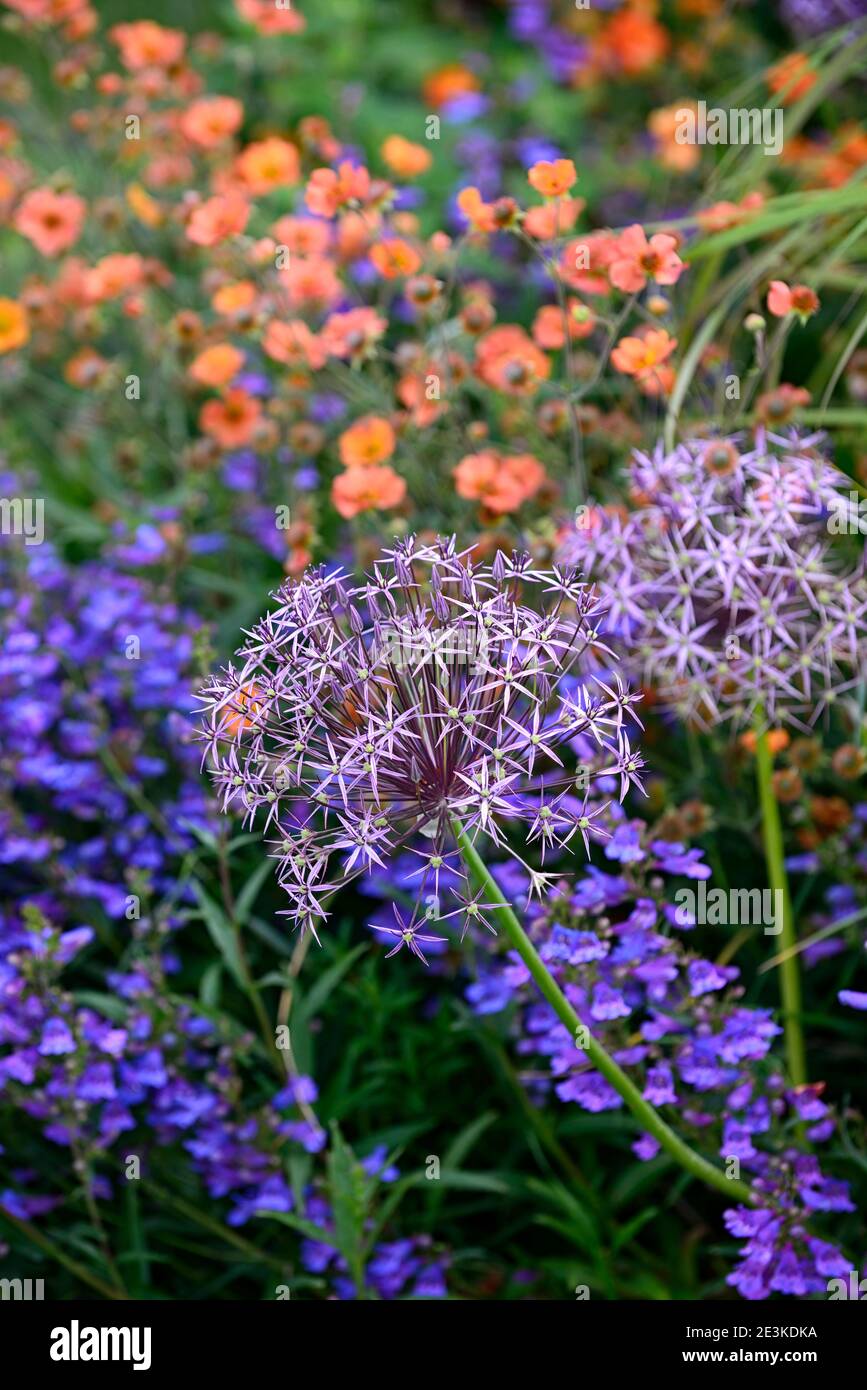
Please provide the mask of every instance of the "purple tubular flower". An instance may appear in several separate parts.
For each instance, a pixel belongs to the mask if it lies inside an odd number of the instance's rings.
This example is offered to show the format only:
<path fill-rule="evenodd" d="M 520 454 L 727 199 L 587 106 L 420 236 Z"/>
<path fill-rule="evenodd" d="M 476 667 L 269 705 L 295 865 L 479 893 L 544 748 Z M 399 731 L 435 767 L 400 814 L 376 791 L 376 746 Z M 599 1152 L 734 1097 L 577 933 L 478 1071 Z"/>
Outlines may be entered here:
<path fill-rule="evenodd" d="M 821 456 L 822 435 L 786 437 L 760 433 L 754 449 L 740 454 L 735 441 L 694 441 L 666 454 L 661 445 L 652 456 L 636 453 L 631 466 L 632 493 L 647 502 L 625 519 L 594 508 L 562 546 L 560 557 L 596 578 L 609 613 L 607 631 L 626 656 L 635 674 L 683 717 L 709 727 L 729 719 L 735 726 L 750 723 L 761 711 L 770 723 L 785 720 L 803 729 L 812 726 L 838 700 L 855 687 L 867 653 L 867 582 L 864 553 L 852 561 L 836 533 L 844 531 L 849 480 Z"/>
<path fill-rule="evenodd" d="M 598 652 L 601 610 L 594 593 L 567 568 L 537 573 L 526 555 L 497 556 L 491 565 L 476 566 L 447 539 L 425 546 L 410 538 L 386 553 L 367 580 L 354 586 L 342 573 L 313 570 L 282 587 L 277 608 L 256 625 L 234 663 L 214 677 L 203 692 L 206 753 L 225 811 L 240 805 L 249 823 L 262 811 L 294 927 L 315 932 L 327 917 L 326 898 L 351 878 L 383 867 L 403 847 L 423 838 L 417 902 L 437 901 L 436 911 L 423 913 L 425 926 L 459 913 L 467 925 L 487 922 L 459 864 L 440 880 L 452 843 L 452 821 L 508 850 L 509 826 L 545 855 L 606 832 L 588 803 L 590 782 L 610 778 L 623 800 L 631 784 L 640 787 L 641 755 L 632 746 L 625 727 L 637 698 L 618 681 L 577 680 L 579 663 L 592 644 Z M 566 773 L 559 753 L 580 738 L 589 750 L 579 778 Z M 416 916 L 387 931 L 419 954 Z M 526 867 L 532 891 L 541 892 L 548 877 Z M 454 900 L 454 913 L 440 911 L 440 892 Z M 541 600 L 533 608 L 522 600 L 527 592 Z"/>

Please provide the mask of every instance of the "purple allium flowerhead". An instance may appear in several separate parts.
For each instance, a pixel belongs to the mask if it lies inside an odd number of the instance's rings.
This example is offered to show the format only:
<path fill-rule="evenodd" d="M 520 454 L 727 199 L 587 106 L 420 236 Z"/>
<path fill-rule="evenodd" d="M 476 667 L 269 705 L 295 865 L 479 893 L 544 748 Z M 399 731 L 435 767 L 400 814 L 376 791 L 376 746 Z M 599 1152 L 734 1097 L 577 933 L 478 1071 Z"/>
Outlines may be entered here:
<path fill-rule="evenodd" d="M 338 570 L 311 569 L 279 590 L 276 608 L 253 628 L 235 663 L 214 676 L 203 692 L 206 754 L 225 809 L 241 808 L 250 824 L 261 810 L 293 925 L 315 933 L 328 916 L 327 900 L 337 887 L 389 860 L 405 844 L 418 857 L 418 903 L 409 923 L 399 916 L 389 934 L 418 953 L 419 927 L 450 917 L 484 923 L 484 906 L 473 896 L 454 850 L 452 821 L 516 855 L 510 837 L 545 854 L 604 833 L 598 799 L 590 805 L 591 783 L 611 777 L 622 801 L 644 765 L 626 730 L 637 698 L 617 679 L 577 679 L 582 657 L 597 641 L 602 611 L 595 592 L 565 567 L 536 572 L 527 555 L 498 553 L 492 564 L 476 565 L 448 539 L 424 545 L 411 538 L 395 543 L 360 584 Z M 560 756 L 576 738 L 593 750 L 576 777 Z M 547 875 L 531 870 L 531 890 L 542 891 Z M 457 887 L 442 874 L 444 867 L 459 869 Z M 440 911 L 440 890 L 452 901 L 452 911 Z"/>
<path fill-rule="evenodd" d="M 850 530 L 852 483 L 820 454 L 823 436 L 782 436 L 759 431 L 754 446 L 741 453 L 737 440 L 692 441 L 667 454 L 661 444 L 652 455 L 636 453 L 631 464 L 631 494 L 639 506 L 626 516 L 614 509 L 583 508 L 558 557 L 581 568 L 597 582 L 608 613 L 606 636 L 626 654 L 632 672 L 681 715 L 707 727 L 727 719 L 740 726 L 760 716 L 809 728 L 857 683 L 867 652 L 867 583 L 863 547 L 856 559 L 842 534 Z"/>

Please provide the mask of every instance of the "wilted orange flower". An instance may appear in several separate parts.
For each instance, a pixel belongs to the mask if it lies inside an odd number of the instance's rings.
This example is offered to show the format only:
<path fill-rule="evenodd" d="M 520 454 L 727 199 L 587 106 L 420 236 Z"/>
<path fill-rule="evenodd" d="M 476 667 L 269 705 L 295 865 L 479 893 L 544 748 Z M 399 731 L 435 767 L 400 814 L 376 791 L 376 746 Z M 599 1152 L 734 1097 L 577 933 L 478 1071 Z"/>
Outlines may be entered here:
<path fill-rule="evenodd" d="M 199 424 L 203 433 L 210 435 L 223 449 L 236 449 L 248 444 L 256 434 L 261 420 L 262 408 L 260 402 L 242 389 L 236 388 L 229 391 L 222 398 L 209 400 L 203 406 L 199 415 Z"/>
<path fill-rule="evenodd" d="M 91 348 L 82 348 L 67 361 L 63 372 L 64 378 L 69 384 L 81 389 L 86 389 L 100 384 L 104 379 L 110 365 L 101 355 Z"/>
<path fill-rule="evenodd" d="M 251 210 L 245 199 L 234 195 L 218 195 L 206 200 L 194 209 L 187 223 L 186 234 L 189 240 L 202 247 L 211 247 L 245 230 Z"/>
<path fill-rule="evenodd" d="M 812 69 L 809 58 L 803 53 L 793 52 L 767 70 L 765 76 L 770 91 L 775 94 L 781 94 L 781 104 L 786 107 L 796 102 L 810 91 L 817 79 L 817 73 Z"/>
<path fill-rule="evenodd" d="M 422 174 L 430 168 L 432 161 L 431 153 L 424 146 L 410 141 L 397 133 L 386 138 L 381 147 L 381 155 L 384 161 L 395 174 L 403 178 L 411 178 Z"/>
<path fill-rule="evenodd" d="M 180 62 L 185 51 L 186 37 L 181 31 L 165 28 L 149 20 L 115 25 L 109 32 L 109 36 L 119 48 L 122 63 L 131 72 L 153 67 L 171 67 Z"/>
<path fill-rule="evenodd" d="M 516 325 L 504 325 L 494 328 L 478 341 L 476 353 L 476 367 L 480 378 L 491 386 L 515 396 L 533 394 L 541 381 L 549 377 L 551 369 L 549 360 L 522 328 Z"/>
<path fill-rule="evenodd" d="M 0 354 L 4 354 L 25 344 L 29 338 L 29 325 L 27 311 L 21 304 L 14 300 L 3 297 L 0 300 Z"/>
<path fill-rule="evenodd" d="M 272 320 L 268 325 L 262 341 L 263 351 L 272 359 L 287 365 L 308 367 L 316 371 L 324 366 L 326 361 L 326 352 L 317 337 L 303 320 L 294 320 L 287 322 Z"/>
<path fill-rule="evenodd" d="M 504 514 L 514 511 L 539 490 L 547 478 L 544 466 L 531 454 L 505 456 L 492 449 L 465 456 L 454 469 L 456 491 L 460 497 L 481 502 L 488 511 L 498 514 Z"/>
<path fill-rule="evenodd" d="M 348 519 L 368 510 L 388 510 L 400 504 L 406 495 L 406 482 L 389 465 L 368 468 L 349 468 L 335 478 L 332 484 L 331 495 L 335 508 L 341 516 Z"/>
<path fill-rule="evenodd" d="M 577 180 L 577 174 L 573 160 L 560 158 L 554 161 L 539 160 L 530 169 L 527 176 L 529 184 L 545 197 L 559 197 L 567 193 Z"/>
<path fill-rule="evenodd" d="M 640 336 L 628 336 L 621 339 L 611 354 L 611 362 L 617 371 L 635 377 L 643 385 L 659 379 L 659 368 L 674 351 L 678 343 L 665 329 L 649 329 Z"/>
<path fill-rule="evenodd" d="M 144 281 L 145 263 L 142 257 L 135 253 L 126 254 L 116 253 L 103 258 L 85 275 L 85 291 L 87 298 L 93 302 L 101 302 L 112 299 L 139 288 Z"/>
<path fill-rule="evenodd" d="M 339 437 L 339 453 L 342 464 L 347 468 L 368 467 L 383 463 L 393 455 L 396 444 L 395 433 L 389 421 L 384 417 L 369 415 L 359 419 Z"/>
<path fill-rule="evenodd" d="M 423 95 L 426 103 L 436 108 L 440 108 L 461 95 L 479 90 L 480 84 L 479 80 L 471 70 L 461 64 L 455 63 L 440 68 L 425 79 L 423 86 Z"/>
<path fill-rule="evenodd" d="M 291 5 L 278 7 L 273 0 L 235 0 L 235 6 L 239 15 L 263 34 L 298 34 L 306 28 L 306 17 Z"/>
<path fill-rule="evenodd" d="M 644 288 L 649 278 L 660 284 L 674 284 L 685 267 L 676 252 L 677 242 L 673 236 L 662 233 L 655 234 L 649 240 L 640 224 L 634 224 L 622 232 L 616 239 L 609 268 L 609 277 L 612 284 L 627 293 L 634 293 Z"/>
<path fill-rule="evenodd" d="M 181 115 L 180 129 L 185 138 L 202 149 L 213 150 L 238 131 L 243 119 L 243 106 L 237 99 L 225 96 L 212 96 L 198 99 Z"/>
<path fill-rule="evenodd" d="M 220 388 L 228 384 L 238 373 L 244 362 L 244 354 L 232 344 L 224 342 L 212 345 L 197 355 L 189 367 L 189 377 L 200 385 L 213 388 Z"/>
<path fill-rule="evenodd" d="M 79 238 L 86 213 L 86 202 L 75 193 L 57 193 L 53 189 L 47 187 L 36 189 L 27 194 L 16 210 L 13 225 L 24 236 L 45 256 L 55 256 L 69 249 Z"/>
<path fill-rule="evenodd" d="M 819 298 L 812 289 L 804 285 L 797 285 L 791 288 L 783 281 L 776 280 L 771 282 L 767 300 L 768 311 L 774 316 L 783 318 L 794 312 L 804 322 L 820 308 Z"/>
<path fill-rule="evenodd" d="M 422 259 L 418 252 L 412 245 L 402 238 L 389 238 L 376 243 L 370 250 L 370 259 L 383 277 L 389 279 L 412 275 L 421 267 Z"/>
<path fill-rule="evenodd" d="M 235 170 L 246 190 L 255 196 L 264 195 L 278 188 L 294 185 L 300 179 L 300 161 L 297 149 L 289 142 L 278 137 L 270 138 L 247 145 L 235 162 Z"/>
<path fill-rule="evenodd" d="M 375 346 L 388 327 L 387 320 L 370 307 L 365 306 L 330 315 L 320 332 L 320 340 L 329 356 L 358 362 L 372 355 Z"/>
<path fill-rule="evenodd" d="M 561 350 L 566 342 L 564 315 L 559 305 L 546 305 L 539 309 L 535 317 L 532 328 L 533 339 L 540 348 L 548 350 Z M 591 336 L 597 323 L 592 311 L 577 298 L 571 297 L 567 304 L 566 319 L 568 323 L 570 339 L 577 340 Z"/>
<path fill-rule="evenodd" d="M 313 171 L 308 181 L 305 192 L 305 202 L 310 211 L 317 215 L 333 218 L 342 206 L 352 203 L 362 204 L 367 200 L 371 187 L 370 175 L 366 168 L 353 165 L 350 161 L 342 161 L 337 171 L 330 168 L 320 168 Z"/>

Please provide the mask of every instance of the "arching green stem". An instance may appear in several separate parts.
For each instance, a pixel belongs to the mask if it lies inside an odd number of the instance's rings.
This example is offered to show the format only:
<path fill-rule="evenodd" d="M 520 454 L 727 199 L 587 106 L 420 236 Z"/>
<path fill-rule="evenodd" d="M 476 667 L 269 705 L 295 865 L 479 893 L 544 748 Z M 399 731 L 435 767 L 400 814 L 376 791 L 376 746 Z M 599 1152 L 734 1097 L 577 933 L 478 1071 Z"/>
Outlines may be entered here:
<path fill-rule="evenodd" d="M 523 960 L 543 996 L 587 1055 L 589 1061 L 618 1093 L 644 1129 L 658 1141 L 662 1149 L 690 1174 L 726 1195 L 731 1200 L 754 1205 L 756 1200 L 749 1186 L 739 1179 L 728 1179 L 724 1172 L 690 1148 L 667 1124 L 652 1105 L 646 1101 L 630 1078 L 584 1025 L 548 970 L 486 866 L 469 836 L 457 819 L 452 819 L 452 830 L 469 875 L 488 903 L 492 904 L 498 922 L 508 940 Z"/>
<path fill-rule="evenodd" d="M 796 1086 L 805 1084 L 807 1080 L 805 1049 L 801 1023 L 801 983 L 792 905 L 784 856 L 784 843 L 779 807 L 773 785 L 773 762 L 766 728 L 762 725 L 757 728 L 756 754 L 758 787 L 761 811 L 763 840 L 769 882 L 772 889 L 779 892 L 782 909 L 782 929 L 779 940 L 781 958 L 779 972 L 786 1059 L 791 1083 Z"/>

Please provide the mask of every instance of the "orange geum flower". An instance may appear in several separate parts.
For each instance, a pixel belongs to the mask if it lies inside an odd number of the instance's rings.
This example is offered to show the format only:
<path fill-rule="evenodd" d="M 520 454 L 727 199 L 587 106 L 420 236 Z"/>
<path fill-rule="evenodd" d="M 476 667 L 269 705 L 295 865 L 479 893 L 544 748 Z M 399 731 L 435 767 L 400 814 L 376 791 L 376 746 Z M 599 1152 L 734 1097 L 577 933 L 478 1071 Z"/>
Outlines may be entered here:
<path fill-rule="evenodd" d="M 206 401 L 199 414 L 199 423 L 203 432 L 215 440 L 223 449 L 236 449 L 247 445 L 255 436 L 260 426 L 262 411 L 261 403 L 242 389 L 236 388 L 227 392 L 222 398 Z"/>
<path fill-rule="evenodd" d="M 295 307 L 308 306 L 330 306 L 337 303 L 344 295 L 344 288 L 338 276 L 333 262 L 323 257 L 292 258 L 289 263 L 279 274 L 290 304 Z"/>
<path fill-rule="evenodd" d="M 349 519 L 363 512 L 373 510 L 388 510 L 400 505 L 406 494 L 406 482 L 390 466 L 377 466 L 368 468 L 351 468 L 336 477 L 332 484 L 331 495 L 335 508 L 342 517 Z"/>
<path fill-rule="evenodd" d="M 559 350 L 564 347 L 566 339 L 564 315 L 559 305 L 544 305 L 537 313 L 532 326 L 532 336 L 537 345 L 544 350 Z M 565 318 L 568 323 L 570 340 L 579 340 L 592 335 L 596 325 L 595 317 L 590 309 L 575 297 L 568 300 Z"/>
<path fill-rule="evenodd" d="M 90 302 L 101 302 L 113 299 L 140 288 L 144 282 L 145 263 L 142 257 L 136 253 L 114 253 L 103 258 L 85 274 L 85 293 Z"/>
<path fill-rule="evenodd" d="M 227 735 L 234 736 L 241 732 L 245 732 L 254 727 L 263 710 L 262 704 L 258 698 L 262 691 L 255 684 L 251 682 L 240 686 L 234 696 L 233 705 L 227 707 L 220 720 L 221 728 Z"/>
<path fill-rule="evenodd" d="M 212 388 L 223 388 L 237 375 L 244 363 L 244 354 L 231 343 L 215 343 L 197 355 L 188 368 L 190 378 L 201 386 Z"/>
<path fill-rule="evenodd" d="M 793 313 L 797 314 L 802 323 L 818 311 L 820 304 L 818 297 L 813 290 L 804 285 L 797 285 L 790 288 L 785 282 L 777 280 L 771 282 L 767 300 L 768 311 L 775 317 L 784 318 Z"/>
<path fill-rule="evenodd" d="M 423 95 L 426 103 L 436 108 L 440 108 L 456 98 L 479 90 L 480 84 L 479 79 L 470 69 L 459 63 L 454 63 L 439 69 L 426 78 L 423 85 Z"/>
<path fill-rule="evenodd" d="M 154 199 L 138 183 L 132 183 L 126 188 L 125 199 L 128 206 L 136 218 L 145 225 L 152 227 L 157 227 L 162 223 L 164 216 L 163 211 L 158 202 Z"/>
<path fill-rule="evenodd" d="M 699 225 L 704 231 L 713 232 L 726 230 L 739 224 L 763 207 L 766 198 L 759 191 L 745 196 L 738 204 L 727 201 L 721 201 L 704 210 L 699 210 L 696 217 Z"/>
<path fill-rule="evenodd" d="M 609 277 L 612 284 L 626 293 L 634 293 L 644 288 L 649 278 L 663 285 L 675 284 L 684 268 L 684 264 L 676 253 L 677 241 L 672 235 L 657 233 L 649 239 L 640 224 L 634 224 L 622 232 L 616 240 L 609 269 Z"/>
<path fill-rule="evenodd" d="M 527 500 L 537 493 L 548 478 L 542 463 L 531 454 L 505 456 L 492 448 L 462 458 L 453 472 L 458 495 L 466 499 L 479 501 L 487 511 L 500 515 L 515 511 Z"/>
<path fill-rule="evenodd" d="M 371 191 L 370 175 L 366 168 L 353 165 L 350 161 L 342 161 L 337 171 L 330 168 L 320 168 L 313 171 L 308 181 L 305 192 L 305 201 L 309 210 L 315 214 L 330 218 L 334 217 L 340 208 L 352 203 L 360 205 L 365 203 Z"/>
<path fill-rule="evenodd" d="M 550 376 L 551 366 L 549 360 L 519 325 L 502 325 L 492 329 L 479 340 L 476 353 L 476 369 L 481 379 L 489 385 L 510 395 L 520 396 L 533 394 L 541 382 Z"/>
<path fill-rule="evenodd" d="M 817 80 L 817 74 L 811 66 L 809 58 L 804 53 L 794 52 L 785 57 L 766 71 L 765 77 L 770 91 L 775 94 L 779 94 L 782 106 L 792 105 L 809 92 Z"/>
<path fill-rule="evenodd" d="M 666 29 L 648 11 L 630 6 L 621 10 L 611 18 L 594 43 L 594 47 L 602 57 L 604 63 L 617 69 L 628 76 L 638 75 L 656 66 L 670 49 L 670 38 Z"/>
<path fill-rule="evenodd" d="M 71 385 L 81 389 L 98 386 L 105 381 L 109 368 L 108 361 L 93 349 L 85 347 L 81 349 L 69 359 L 64 368 L 63 375 L 66 381 Z"/>
<path fill-rule="evenodd" d="M 212 150 L 217 148 L 237 132 L 243 119 L 243 107 L 241 102 L 234 98 L 225 96 L 209 96 L 195 101 L 181 116 L 179 126 L 181 133 L 192 143 L 202 149 Z"/>
<path fill-rule="evenodd" d="M 244 280 L 222 285 L 213 295 L 211 303 L 215 313 L 225 317 L 234 318 L 252 313 L 257 299 L 256 285 L 252 281 Z"/>
<path fill-rule="evenodd" d="M 572 230 L 577 219 L 586 204 L 585 199 L 562 197 L 528 209 L 525 213 L 523 224 L 526 233 L 540 241 L 552 240 Z"/>
<path fill-rule="evenodd" d="M 27 194 L 17 208 L 13 221 L 14 228 L 29 240 L 44 256 L 51 257 L 58 255 L 69 249 L 79 239 L 86 214 L 86 205 L 83 199 L 73 192 L 59 193 L 48 187 L 36 189 Z"/>
<path fill-rule="evenodd" d="M 529 184 L 537 191 L 546 197 L 558 198 L 566 194 L 575 183 L 578 177 L 573 160 L 561 158 L 554 161 L 537 161 L 530 169 L 527 176 Z"/>
<path fill-rule="evenodd" d="M 294 320 L 287 322 L 272 320 L 268 325 L 262 340 L 262 349 L 271 359 L 287 365 L 308 367 L 316 371 L 325 365 L 327 354 L 317 337 L 303 320 Z"/>
<path fill-rule="evenodd" d="M 373 245 L 370 252 L 370 260 L 385 279 L 394 279 L 415 274 L 422 264 L 421 256 L 411 244 L 402 238 L 387 238 Z"/>
<path fill-rule="evenodd" d="M 332 229 L 326 224 L 311 217 L 300 217 L 288 214 L 276 220 L 271 230 L 275 243 L 285 246 L 290 254 L 305 256 L 323 255 L 328 252 L 332 237 Z"/>
<path fill-rule="evenodd" d="M 255 27 L 259 32 L 266 35 L 279 34 L 298 34 L 306 28 L 306 18 L 296 9 L 290 5 L 275 6 L 274 0 L 235 0 L 235 7 L 239 16 Z"/>
<path fill-rule="evenodd" d="M 135 72 L 152 67 L 173 67 L 182 60 L 186 43 L 186 35 L 180 31 L 166 28 L 148 19 L 135 22 L 115 25 L 109 32 L 109 38 L 119 47 L 122 64 L 129 70 Z"/>
<path fill-rule="evenodd" d="M 422 145 L 410 141 L 398 134 L 393 134 L 384 141 L 380 150 L 383 161 L 393 173 L 402 178 L 413 178 L 425 173 L 431 167 L 432 159 L 431 152 Z"/>
<path fill-rule="evenodd" d="M 497 228 L 493 205 L 484 202 L 477 187 L 469 186 L 460 191 L 457 197 L 457 205 L 469 222 L 471 231 L 485 233 L 494 232 Z"/>
<path fill-rule="evenodd" d="M 4 354 L 25 344 L 29 338 L 29 323 L 26 309 L 17 301 L 3 297 L 0 301 L 0 354 Z"/>
<path fill-rule="evenodd" d="M 678 343 L 665 329 L 650 329 L 641 336 L 628 336 L 621 339 L 611 354 L 611 361 L 616 370 L 624 374 L 634 376 L 640 381 L 651 376 L 674 351 Z"/>
<path fill-rule="evenodd" d="M 369 414 L 359 419 L 342 434 L 339 440 L 339 453 L 342 464 L 348 468 L 365 468 L 382 464 L 393 455 L 396 444 L 395 434 L 392 426 L 386 418 Z"/>
<path fill-rule="evenodd" d="M 387 321 L 371 307 L 363 306 L 330 315 L 321 329 L 319 337 L 328 355 L 341 359 L 348 359 L 356 363 L 373 355 L 376 344 L 383 336 L 388 326 Z"/>
<path fill-rule="evenodd" d="M 680 172 L 685 172 L 695 167 L 701 160 L 700 147 L 694 144 L 680 143 L 676 138 L 682 122 L 684 111 L 692 111 L 697 118 L 698 110 L 696 102 L 684 100 L 663 108 L 653 109 L 647 120 L 647 127 L 654 141 L 657 156 L 663 167 Z"/>
<path fill-rule="evenodd" d="M 300 177 L 300 159 L 296 146 L 278 137 L 271 137 L 246 146 L 235 162 L 235 170 L 246 190 L 255 196 L 268 194 L 274 190 L 296 184 Z"/>
<path fill-rule="evenodd" d="M 250 207 L 245 199 L 234 195 L 217 195 L 206 200 L 194 208 L 187 223 L 186 234 L 190 241 L 204 247 L 212 247 L 245 230 L 250 214 Z"/>
<path fill-rule="evenodd" d="M 610 292 L 608 269 L 618 254 L 618 237 L 609 232 L 593 232 L 576 241 L 571 242 L 564 248 L 559 265 L 560 274 L 568 285 L 583 294 L 606 294 Z"/>
<path fill-rule="evenodd" d="M 756 420 L 773 428 L 790 423 L 799 408 L 809 405 L 811 398 L 810 392 L 805 388 L 782 382 L 777 388 L 761 395 L 756 402 L 755 412 Z"/>

